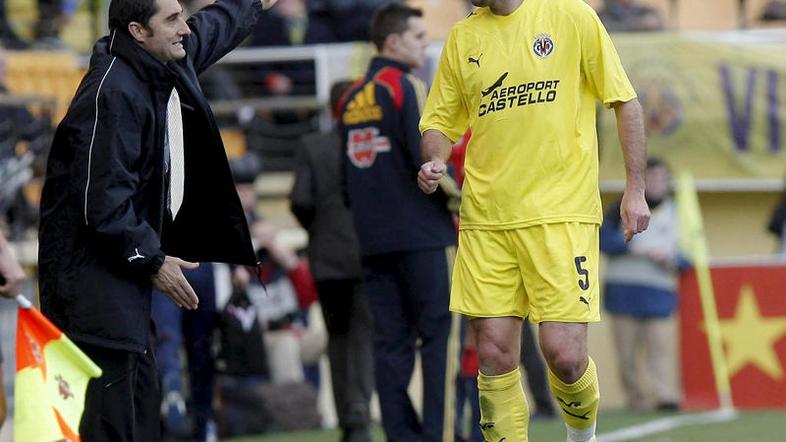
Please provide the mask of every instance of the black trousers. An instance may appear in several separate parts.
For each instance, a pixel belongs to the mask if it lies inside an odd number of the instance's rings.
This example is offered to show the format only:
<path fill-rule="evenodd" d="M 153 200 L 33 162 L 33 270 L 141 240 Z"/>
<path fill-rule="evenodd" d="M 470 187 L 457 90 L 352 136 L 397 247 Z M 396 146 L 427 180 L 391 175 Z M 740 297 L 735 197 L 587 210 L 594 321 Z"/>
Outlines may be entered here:
<path fill-rule="evenodd" d="M 329 338 L 328 345 L 328 355 L 330 362 L 334 399 L 340 427 L 344 430 L 367 427 L 370 423 L 370 399 L 374 387 L 372 329 L 371 313 L 361 280 L 345 279 L 320 281 L 316 282 L 323 314 Z"/>
<path fill-rule="evenodd" d="M 88 382 L 84 411 L 80 425 L 81 438 L 83 442 L 160 442 L 160 390 L 155 358 L 152 351 L 148 350 L 144 353 L 137 353 L 82 344 L 78 346 L 103 370 L 102 376 Z"/>
<path fill-rule="evenodd" d="M 452 411 L 455 402 L 453 388 L 445 388 L 454 385 L 459 361 L 460 319 L 449 311 L 450 279 L 450 265 L 446 248 L 386 253 L 364 258 L 363 265 L 366 272 L 366 290 L 373 317 L 374 341 L 375 380 L 387 442 L 445 442 L 445 435 L 453 432 L 455 420 Z M 417 352 L 420 352 L 423 381 L 423 406 L 422 419 L 416 413 L 409 396 L 408 390 Z"/>

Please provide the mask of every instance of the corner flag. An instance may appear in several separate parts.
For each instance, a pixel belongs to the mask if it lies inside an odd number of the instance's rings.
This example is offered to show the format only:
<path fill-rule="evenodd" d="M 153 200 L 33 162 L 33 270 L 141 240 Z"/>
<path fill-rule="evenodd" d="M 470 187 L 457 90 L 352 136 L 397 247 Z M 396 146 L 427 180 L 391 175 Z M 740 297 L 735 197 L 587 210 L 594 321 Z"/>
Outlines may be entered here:
<path fill-rule="evenodd" d="M 101 369 L 96 365 L 26 299 L 20 295 L 17 299 L 19 303 L 16 343 L 16 371 L 15 384 L 14 439 L 18 441 L 45 442 L 59 441 L 80 442 L 78 429 L 84 406 L 85 392 L 89 378 L 101 376 Z"/>

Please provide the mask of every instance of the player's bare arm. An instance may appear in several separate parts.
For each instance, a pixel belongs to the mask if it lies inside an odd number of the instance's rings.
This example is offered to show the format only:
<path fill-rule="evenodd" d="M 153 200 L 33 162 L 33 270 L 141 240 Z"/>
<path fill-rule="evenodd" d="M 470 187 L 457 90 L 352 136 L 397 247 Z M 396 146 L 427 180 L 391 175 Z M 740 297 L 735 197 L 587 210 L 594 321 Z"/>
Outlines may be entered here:
<path fill-rule="evenodd" d="M 624 228 L 624 236 L 625 242 L 630 241 L 634 235 L 643 232 L 649 226 L 650 212 L 645 199 L 645 182 L 644 175 L 646 167 L 646 150 L 642 110 L 637 98 L 627 102 L 618 102 L 612 105 L 616 114 L 619 137 L 623 152 L 626 170 L 626 185 L 621 204 L 620 213 Z"/>
<path fill-rule="evenodd" d="M 450 140 L 438 130 L 430 129 L 424 132 L 421 143 L 421 156 L 426 162 L 422 164 L 418 176 L 418 185 L 423 192 L 429 194 L 433 193 L 437 188 L 440 180 L 445 174 L 447 169 L 445 164 L 451 155 L 452 144 Z"/>

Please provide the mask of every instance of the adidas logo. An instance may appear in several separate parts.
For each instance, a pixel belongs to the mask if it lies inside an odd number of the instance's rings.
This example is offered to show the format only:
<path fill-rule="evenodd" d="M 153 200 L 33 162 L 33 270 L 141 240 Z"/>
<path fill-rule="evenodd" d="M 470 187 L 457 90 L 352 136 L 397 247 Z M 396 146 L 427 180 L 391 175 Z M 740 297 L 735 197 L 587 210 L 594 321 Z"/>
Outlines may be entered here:
<path fill-rule="evenodd" d="M 383 113 L 381 107 L 377 105 L 374 90 L 375 86 L 374 82 L 369 82 L 359 91 L 355 94 L 352 100 L 348 103 L 342 116 L 342 120 L 345 125 L 354 125 L 374 121 L 380 121 L 383 117 Z"/>

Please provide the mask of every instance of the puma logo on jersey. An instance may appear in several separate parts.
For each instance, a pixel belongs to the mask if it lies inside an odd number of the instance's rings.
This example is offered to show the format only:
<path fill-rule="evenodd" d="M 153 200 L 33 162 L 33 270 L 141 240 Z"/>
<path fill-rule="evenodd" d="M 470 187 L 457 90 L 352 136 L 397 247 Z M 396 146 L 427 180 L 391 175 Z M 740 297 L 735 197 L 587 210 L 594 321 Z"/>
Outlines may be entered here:
<path fill-rule="evenodd" d="M 480 69 L 480 60 L 483 54 L 481 53 L 477 58 L 469 57 L 467 58 L 468 63 L 475 63 Z"/>
<path fill-rule="evenodd" d="M 489 95 L 493 92 L 493 91 L 501 86 L 506 78 L 508 76 L 509 72 L 505 72 L 495 83 L 486 89 L 481 92 L 483 98 Z"/>
<path fill-rule="evenodd" d="M 139 259 L 143 259 L 146 257 L 139 253 L 138 248 L 135 248 L 135 254 L 131 256 L 130 255 L 127 259 L 129 263 L 134 261 L 135 260 Z"/>
<path fill-rule="evenodd" d="M 579 299 L 579 301 L 585 304 L 589 307 L 590 305 L 588 299 L 582 296 L 580 296 Z"/>

